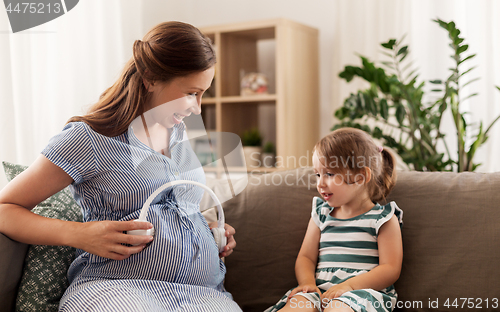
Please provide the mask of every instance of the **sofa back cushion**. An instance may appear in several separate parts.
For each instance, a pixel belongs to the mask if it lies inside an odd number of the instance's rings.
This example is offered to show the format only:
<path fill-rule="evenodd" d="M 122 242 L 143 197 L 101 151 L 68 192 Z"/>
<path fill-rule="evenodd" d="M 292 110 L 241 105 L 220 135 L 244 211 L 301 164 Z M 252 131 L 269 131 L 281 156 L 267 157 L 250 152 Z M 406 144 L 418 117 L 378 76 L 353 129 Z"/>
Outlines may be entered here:
<path fill-rule="evenodd" d="M 403 240 L 404 256 L 401 276 L 395 285 L 399 295 L 399 300 L 413 311 L 422 310 L 412 308 L 419 304 L 429 311 L 448 311 L 467 310 L 496 311 L 500 310 L 500 276 L 498 266 L 500 262 L 500 210 L 497 205 L 500 201 L 500 173 L 455 173 L 435 172 L 431 173 L 415 172 L 401 172 L 396 186 L 388 200 L 395 200 L 404 212 Z"/>
<path fill-rule="evenodd" d="M 404 256 L 401 275 L 395 286 L 399 296 L 398 306 L 405 311 L 456 311 L 455 300 L 459 311 L 464 302 L 459 298 L 471 298 L 463 307 L 473 304 L 484 311 L 495 311 L 500 307 L 498 290 L 500 286 L 497 264 L 500 260 L 500 210 L 496 206 L 500 199 L 500 173 L 442 173 L 398 172 L 398 182 L 387 201 L 394 200 L 404 212 L 402 229 Z M 260 311 L 276 303 L 287 290 L 296 286 L 294 266 L 310 216 L 312 199 L 317 193 L 314 183 L 315 177 L 311 169 L 297 169 L 250 177 L 247 188 L 238 196 L 224 204 L 226 222 L 235 227 L 238 246 L 232 255 L 226 259 L 227 271 L 225 285 L 245 312 Z"/>

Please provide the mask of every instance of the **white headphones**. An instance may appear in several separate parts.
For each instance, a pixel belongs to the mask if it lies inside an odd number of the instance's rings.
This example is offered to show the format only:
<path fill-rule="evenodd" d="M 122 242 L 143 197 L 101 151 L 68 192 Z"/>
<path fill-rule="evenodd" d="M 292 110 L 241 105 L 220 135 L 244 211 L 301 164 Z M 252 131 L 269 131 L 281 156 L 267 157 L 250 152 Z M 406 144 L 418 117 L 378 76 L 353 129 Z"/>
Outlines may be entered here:
<path fill-rule="evenodd" d="M 214 236 L 215 241 L 220 252 L 222 252 L 227 243 L 227 239 L 225 235 L 224 222 L 224 213 L 221 204 L 219 200 L 213 191 L 205 185 L 201 183 L 193 181 L 187 180 L 178 180 L 174 181 L 171 181 L 161 186 L 154 192 L 150 195 L 144 204 L 141 210 L 140 214 L 139 219 L 133 221 L 147 221 L 146 217 L 148 213 L 149 207 L 158 194 L 169 187 L 181 184 L 190 184 L 195 185 L 201 187 L 209 193 L 215 203 L 217 207 L 218 213 L 218 227 L 211 229 Z M 154 229 L 150 229 L 148 230 L 136 230 L 128 231 L 127 234 L 134 235 L 154 235 Z"/>

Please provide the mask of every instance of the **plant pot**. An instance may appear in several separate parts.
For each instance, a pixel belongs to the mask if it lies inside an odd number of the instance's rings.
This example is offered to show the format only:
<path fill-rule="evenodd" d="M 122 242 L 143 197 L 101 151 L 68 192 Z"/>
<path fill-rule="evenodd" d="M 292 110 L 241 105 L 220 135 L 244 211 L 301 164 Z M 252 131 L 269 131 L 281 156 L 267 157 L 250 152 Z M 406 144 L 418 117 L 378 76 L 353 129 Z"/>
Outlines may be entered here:
<path fill-rule="evenodd" d="M 262 163 L 264 167 L 269 168 L 274 167 L 275 165 L 275 158 L 274 153 L 262 153 L 261 159 L 262 157 Z"/>
<path fill-rule="evenodd" d="M 243 146 L 243 150 L 245 158 L 246 165 L 248 169 L 256 169 L 260 168 L 262 164 L 260 159 L 261 159 L 262 148 L 261 147 L 253 146 Z"/>

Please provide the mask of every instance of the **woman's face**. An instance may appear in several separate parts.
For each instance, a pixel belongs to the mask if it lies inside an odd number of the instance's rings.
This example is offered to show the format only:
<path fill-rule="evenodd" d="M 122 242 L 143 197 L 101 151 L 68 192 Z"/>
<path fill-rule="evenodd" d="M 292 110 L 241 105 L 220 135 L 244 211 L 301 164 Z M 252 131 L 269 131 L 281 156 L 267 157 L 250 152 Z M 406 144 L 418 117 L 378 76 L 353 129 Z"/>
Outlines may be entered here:
<path fill-rule="evenodd" d="M 191 74 L 187 76 L 175 78 L 167 83 L 157 82 L 153 84 L 149 84 L 145 83 L 148 91 L 152 93 L 150 99 L 145 105 L 145 111 L 155 109 L 153 114 L 155 121 L 167 128 L 172 128 L 174 125 L 182 122 L 183 118 L 188 116 L 192 113 L 197 114 L 201 114 L 201 100 L 203 93 L 210 87 L 216 69 L 212 67 L 204 71 Z"/>

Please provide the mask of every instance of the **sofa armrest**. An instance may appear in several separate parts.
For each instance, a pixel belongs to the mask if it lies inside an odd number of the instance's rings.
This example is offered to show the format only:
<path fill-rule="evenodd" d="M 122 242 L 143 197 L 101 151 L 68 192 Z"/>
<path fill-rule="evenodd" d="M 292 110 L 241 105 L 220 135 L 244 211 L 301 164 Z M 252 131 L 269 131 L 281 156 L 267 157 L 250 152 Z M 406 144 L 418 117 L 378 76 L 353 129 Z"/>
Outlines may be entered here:
<path fill-rule="evenodd" d="M 27 251 L 28 245 L 14 241 L 0 233 L 0 307 L 2 307 L 2 311 L 13 311 L 18 287 L 21 278 L 24 261 Z"/>

